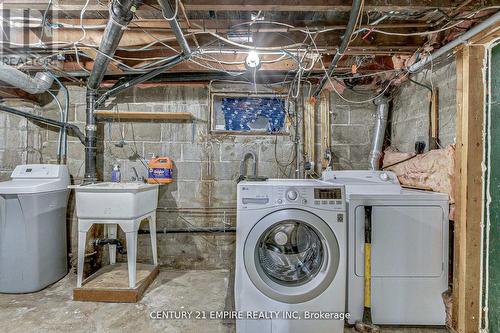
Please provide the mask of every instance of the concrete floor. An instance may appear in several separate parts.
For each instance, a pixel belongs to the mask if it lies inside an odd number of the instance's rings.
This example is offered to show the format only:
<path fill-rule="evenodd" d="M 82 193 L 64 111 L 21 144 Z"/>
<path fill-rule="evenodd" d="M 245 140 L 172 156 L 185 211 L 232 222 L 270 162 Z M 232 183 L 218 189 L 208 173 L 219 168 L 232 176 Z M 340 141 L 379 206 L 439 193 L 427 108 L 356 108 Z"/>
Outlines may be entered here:
<path fill-rule="evenodd" d="M 118 332 L 122 333 L 133 332 L 147 333 L 152 332 L 204 332 L 208 333 L 231 332 L 235 330 L 234 322 L 214 320 L 150 320 L 150 313 L 154 311 L 181 310 L 229 310 L 233 309 L 231 277 L 228 270 L 194 271 L 179 271 L 163 270 L 138 304 L 125 304 L 76 302 L 72 300 L 72 289 L 76 284 L 76 275 L 72 273 L 48 288 L 37 293 L 17 295 L 0 294 L 0 325 L 2 332 L 17 333 L 36 332 L 40 333 L 59 332 Z M 402 333 L 445 333 L 445 329 L 419 329 L 383 328 L 381 332 Z M 351 329 L 346 329 L 346 333 L 355 332 Z"/>

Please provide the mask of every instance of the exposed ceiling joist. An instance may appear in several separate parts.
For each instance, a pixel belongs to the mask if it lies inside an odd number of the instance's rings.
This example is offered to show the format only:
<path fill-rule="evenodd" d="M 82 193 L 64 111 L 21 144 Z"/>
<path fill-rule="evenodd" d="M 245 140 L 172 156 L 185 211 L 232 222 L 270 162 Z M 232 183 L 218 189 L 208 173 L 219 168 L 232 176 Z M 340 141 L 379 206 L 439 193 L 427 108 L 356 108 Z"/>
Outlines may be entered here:
<path fill-rule="evenodd" d="M 275 0 L 273 1 L 265 0 L 183 0 L 185 10 L 221 11 L 326 11 L 348 12 L 351 8 L 350 3 L 344 0 Z M 458 0 L 367 0 L 365 6 L 365 10 L 370 11 L 391 11 L 395 10 L 410 11 L 419 11 L 434 7 L 446 10 L 452 10 L 461 4 L 464 1 Z M 2 5 L 3 9 L 24 9 L 29 8 L 33 10 L 46 10 L 49 0 L 30 1 L 24 0 L 3 0 Z M 81 11 L 87 0 L 60 0 L 53 3 L 52 10 L 59 11 Z M 91 0 L 87 7 L 87 11 L 107 11 L 107 6 L 95 0 Z M 138 14 L 145 13 L 154 9 L 146 5 L 139 10 Z M 143 3 L 157 6 L 156 0 L 147 0 Z M 486 0 L 483 5 L 487 5 L 496 1 L 494 0 Z M 474 6 L 467 6 L 461 10 L 473 7 Z"/>
<path fill-rule="evenodd" d="M 351 9 L 350 1 L 340 0 L 276 0 L 272 1 L 264 0 L 185 0 L 184 5 L 187 10 L 203 10 L 226 11 L 257 11 L 261 10 L 266 11 L 328 11 L 349 12 Z M 442 9 L 451 9 L 458 5 L 463 1 L 449 0 L 429 0 L 425 1 L 411 0 L 367 0 L 365 4 L 365 10 L 370 11 L 404 10 L 409 11 L 416 11 L 428 9 L 430 7 L 438 7 Z"/>

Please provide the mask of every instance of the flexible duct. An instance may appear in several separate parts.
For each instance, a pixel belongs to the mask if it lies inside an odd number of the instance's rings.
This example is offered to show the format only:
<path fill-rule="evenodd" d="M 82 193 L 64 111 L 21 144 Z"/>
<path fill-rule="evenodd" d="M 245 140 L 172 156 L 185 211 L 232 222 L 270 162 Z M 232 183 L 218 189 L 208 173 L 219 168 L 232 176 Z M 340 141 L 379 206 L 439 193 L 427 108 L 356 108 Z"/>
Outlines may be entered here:
<path fill-rule="evenodd" d="M 21 89 L 31 94 L 38 94 L 42 93 L 46 91 L 51 87 L 54 80 L 52 76 L 47 73 L 43 72 L 39 72 L 33 77 L 26 74 L 13 67 L 2 62 L 0 62 L 0 80 L 13 86 Z"/>
<path fill-rule="evenodd" d="M 382 151 L 388 118 L 388 114 L 389 108 L 388 99 L 383 96 L 379 96 L 374 102 L 377 107 L 376 121 L 372 141 L 372 149 L 370 153 L 369 158 L 370 170 L 380 170 L 380 159 L 382 155 Z"/>

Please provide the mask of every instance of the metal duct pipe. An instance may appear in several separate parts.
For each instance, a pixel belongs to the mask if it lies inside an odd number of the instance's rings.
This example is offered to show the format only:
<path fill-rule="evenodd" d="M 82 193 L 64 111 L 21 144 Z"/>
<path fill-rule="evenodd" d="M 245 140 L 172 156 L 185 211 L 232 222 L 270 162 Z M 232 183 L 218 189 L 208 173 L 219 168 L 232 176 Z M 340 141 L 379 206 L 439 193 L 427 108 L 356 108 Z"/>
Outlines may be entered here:
<path fill-rule="evenodd" d="M 0 111 L 2 111 L 19 116 L 32 120 L 36 121 L 52 126 L 69 129 L 84 145 L 85 143 L 85 136 L 76 125 L 66 123 L 36 115 L 26 112 L 12 108 L 0 104 Z"/>
<path fill-rule="evenodd" d="M 182 31 L 175 16 L 175 11 L 168 0 L 158 0 L 165 18 L 173 18 L 168 21 L 175 36 L 182 50 L 182 53 L 175 56 L 167 63 L 159 68 L 146 73 L 140 76 L 130 80 L 109 90 L 101 96 L 99 98 L 96 103 L 95 108 L 99 108 L 108 98 L 117 94 L 122 91 L 148 80 L 164 72 L 170 68 L 191 57 L 192 52 Z"/>
<path fill-rule="evenodd" d="M 175 16 L 176 15 L 175 11 L 172 7 L 169 0 L 158 0 L 159 5 L 161 6 L 164 18 L 169 18 L 168 22 L 176 38 L 176 39 L 180 46 L 184 55 L 191 55 L 191 50 Z"/>
<path fill-rule="evenodd" d="M 134 0 L 114 0 L 110 7 L 109 16 L 110 16 L 102 37 L 98 52 L 96 56 L 92 70 L 87 82 L 87 88 L 94 90 L 98 89 L 105 75 L 108 65 L 118 46 L 124 32 L 124 27 L 126 27 L 134 16 L 132 15 Z"/>
<path fill-rule="evenodd" d="M 86 134 L 85 151 L 85 168 L 84 183 L 93 183 L 97 181 L 96 172 L 96 160 L 97 140 L 97 136 L 96 134 L 97 130 L 96 119 L 94 113 L 94 108 L 96 96 L 96 92 L 90 89 L 87 89 L 86 98 L 86 126 L 85 130 Z"/>
<path fill-rule="evenodd" d="M 54 79 L 50 74 L 44 72 L 40 72 L 36 73 L 35 77 L 32 77 L 7 64 L 0 62 L 0 80 L 13 86 L 21 89 L 31 94 L 38 94 L 42 93 L 46 91 L 52 86 Z"/>
<path fill-rule="evenodd" d="M 344 53 L 349 43 L 356 25 L 357 21 L 361 8 L 362 0 L 353 0 L 348 23 L 346 27 L 346 30 L 342 38 L 341 44 L 338 50 L 335 54 L 333 59 L 327 71 L 321 80 L 313 95 L 313 96 L 317 97 L 321 92 L 324 86 L 335 69 L 339 60 L 340 60 Z"/>
<path fill-rule="evenodd" d="M 449 43 L 440 48 L 435 52 L 429 56 L 410 66 L 409 69 L 410 72 L 416 72 L 418 71 L 428 64 L 447 53 L 454 48 L 459 45 L 467 42 L 470 38 L 493 25 L 500 22 L 500 11 L 499 11 L 484 21 L 478 24 L 466 32 L 459 36 Z"/>
<path fill-rule="evenodd" d="M 375 126 L 372 141 L 372 149 L 370 153 L 369 158 L 370 170 L 380 170 L 380 158 L 382 154 L 382 150 L 388 118 L 388 114 L 389 108 L 388 100 L 385 96 L 381 96 L 374 100 L 374 104 L 378 106 L 377 107 L 376 123 Z"/>

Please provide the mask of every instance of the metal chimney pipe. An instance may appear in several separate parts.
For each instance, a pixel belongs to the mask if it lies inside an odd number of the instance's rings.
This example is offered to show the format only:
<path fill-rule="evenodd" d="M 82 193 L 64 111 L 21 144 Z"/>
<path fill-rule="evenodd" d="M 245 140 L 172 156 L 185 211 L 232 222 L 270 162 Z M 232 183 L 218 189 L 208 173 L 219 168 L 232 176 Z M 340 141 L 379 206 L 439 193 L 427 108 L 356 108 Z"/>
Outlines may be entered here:
<path fill-rule="evenodd" d="M 385 96 L 380 96 L 374 100 L 374 104 L 377 105 L 376 123 L 375 124 L 374 131 L 372 139 L 372 149 L 369 156 L 369 165 L 370 170 L 380 170 L 380 159 L 382 155 L 382 151 L 388 117 L 389 105 L 388 100 Z"/>

